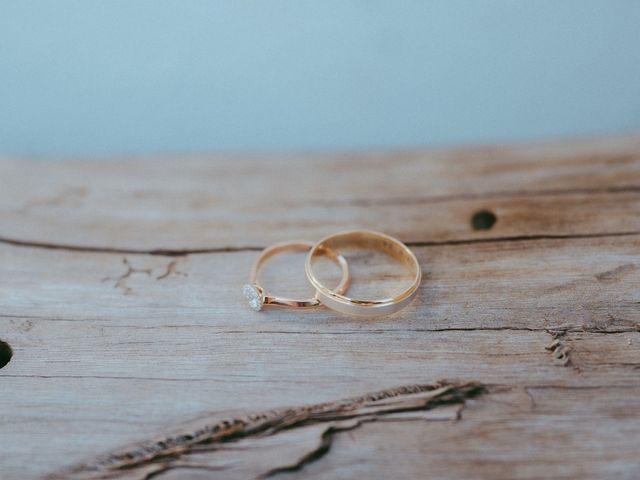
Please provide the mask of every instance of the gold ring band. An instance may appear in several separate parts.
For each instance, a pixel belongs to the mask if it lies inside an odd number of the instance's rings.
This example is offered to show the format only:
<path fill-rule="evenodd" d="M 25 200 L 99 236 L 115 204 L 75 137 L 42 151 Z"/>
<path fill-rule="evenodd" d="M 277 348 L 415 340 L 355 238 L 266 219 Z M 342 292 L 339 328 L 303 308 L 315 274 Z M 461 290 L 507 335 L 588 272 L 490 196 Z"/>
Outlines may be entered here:
<path fill-rule="evenodd" d="M 410 303 L 417 293 L 421 280 L 421 271 L 420 266 L 413 252 L 405 245 L 397 239 L 378 232 L 365 230 L 353 230 L 327 236 L 312 247 L 307 256 L 305 264 L 305 272 L 309 281 L 316 290 L 316 298 L 327 307 L 345 314 L 366 316 L 391 314 L 403 308 Z M 346 245 L 356 245 L 385 252 L 401 262 L 409 268 L 412 278 L 410 286 L 396 296 L 377 300 L 360 300 L 348 297 L 338 290 L 331 290 L 322 284 L 313 273 L 313 263 L 317 257 L 334 255 L 339 254 L 340 248 Z"/>
<path fill-rule="evenodd" d="M 258 284 L 257 277 L 260 270 L 267 260 L 276 255 L 286 251 L 305 251 L 310 250 L 313 246 L 315 242 L 305 241 L 289 241 L 275 244 L 263 250 L 260 255 L 256 260 L 251 270 L 249 278 L 249 284 L 244 285 L 243 290 L 244 295 L 247 299 L 252 309 L 259 311 L 265 306 L 270 306 L 292 308 L 311 308 L 320 306 L 321 304 L 317 297 L 301 300 L 275 296 L 266 293 L 264 288 Z M 341 281 L 335 289 L 336 292 L 343 293 L 348 289 L 350 282 L 350 275 L 348 265 L 344 257 L 329 249 L 324 253 L 341 268 L 342 274 Z"/>

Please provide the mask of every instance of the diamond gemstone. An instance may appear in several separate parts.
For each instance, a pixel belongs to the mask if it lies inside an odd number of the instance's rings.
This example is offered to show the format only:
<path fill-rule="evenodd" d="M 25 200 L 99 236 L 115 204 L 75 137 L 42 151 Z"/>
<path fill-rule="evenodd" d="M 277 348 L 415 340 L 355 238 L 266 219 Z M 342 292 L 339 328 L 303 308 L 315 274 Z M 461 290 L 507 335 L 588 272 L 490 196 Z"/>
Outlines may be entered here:
<path fill-rule="evenodd" d="M 251 308 L 255 311 L 260 311 L 263 304 L 263 300 L 262 295 L 258 288 L 254 285 L 246 284 L 243 288 L 243 293 L 245 297 L 248 301 Z"/>

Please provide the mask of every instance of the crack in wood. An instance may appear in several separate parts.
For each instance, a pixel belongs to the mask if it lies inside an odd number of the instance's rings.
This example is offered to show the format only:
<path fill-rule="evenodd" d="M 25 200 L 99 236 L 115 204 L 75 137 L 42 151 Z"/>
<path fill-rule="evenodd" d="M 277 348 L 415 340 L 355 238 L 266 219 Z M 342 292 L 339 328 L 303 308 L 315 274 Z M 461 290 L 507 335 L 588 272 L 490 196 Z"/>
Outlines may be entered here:
<path fill-rule="evenodd" d="M 110 479 L 127 476 L 138 471 L 146 478 L 152 478 L 172 469 L 183 467 L 186 456 L 206 453 L 223 455 L 216 447 L 240 441 L 268 439 L 278 434 L 316 425 L 325 428 L 320 445 L 291 465 L 274 467 L 258 476 L 267 477 L 279 472 L 299 468 L 325 454 L 330 447 L 332 434 L 346 428 L 355 428 L 364 422 L 395 413 L 434 409 L 447 405 L 464 404 L 466 400 L 489 392 L 485 386 L 477 382 L 459 382 L 441 381 L 434 384 L 419 384 L 397 387 L 343 400 L 312 405 L 286 408 L 250 414 L 211 423 L 202 420 L 185 432 L 175 434 L 122 451 L 109 454 L 61 473 L 50 475 L 48 479 Z"/>
<path fill-rule="evenodd" d="M 567 333 L 583 333 L 611 335 L 640 332 L 640 324 L 638 324 L 609 316 L 608 326 L 594 325 L 582 325 L 562 324 L 543 327 L 481 326 L 428 328 L 376 328 L 372 329 L 364 328 L 353 330 L 252 330 L 223 330 L 208 324 L 161 324 L 150 326 L 146 326 L 130 324 L 122 324 L 112 325 L 108 323 L 100 326 L 107 328 L 129 328 L 143 330 L 157 330 L 161 328 L 173 328 L 177 329 L 198 328 L 210 330 L 206 335 L 245 335 L 249 333 L 276 335 L 358 335 L 396 333 L 484 332 L 499 332 L 503 331 L 524 332 L 539 332 L 548 333 L 561 331 Z M 85 318 L 56 318 L 33 315 L 17 315 L 0 313 L 0 318 L 59 322 L 86 322 Z M 619 325 L 611 328 L 612 324 L 620 321 L 626 322 L 627 326 Z"/>
<path fill-rule="evenodd" d="M 186 277 L 188 274 L 177 270 L 177 261 L 173 260 L 166 267 L 165 272 L 157 276 L 155 280 L 162 280 L 167 278 L 173 275 Z"/>
<path fill-rule="evenodd" d="M 186 249 L 151 249 L 123 248 L 99 246 L 93 246 L 51 243 L 23 240 L 15 239 L 7 237 L 0 237 L 0 244 L 5 244 L 18 247 L 47 249 L 52 250 L 59 250 L 83 253 L 92 253 L 144 255 L 157 256 L 179 257 L 197 254 L 206 254 L 227 253 L 251 251 L 260 251 L 265 248 L 260 246 L 218 247 Z"/>
<path fill-rule="evenodd" d="M 122 262 L 126 267 L 126 271 L 122 275 L 115 277 L 106 277 L 101 280 L 103 282 L 111 281 L 115 281 L 114 288 L 121 289 L 124 295 L 128 295 L 132 292 L 132 288 L 127 285 L 127 279 L 136 274 L 146 274 L 149 278 L 152 273 L 153 268 L 142 269 L 133 267 L 129 261 L 125 256 L 122 260 Z"/>
<path fill-rule="evenodd" d="M 88 246 L 50 243 L 21 240 L 5 237 L 0 237 L 0 243 L 20 247 L 71 251 L 76 252 L 118 254 L 135 254 L 157 256 L 177 257 L 191 255 L 254 251 L 261 251 L 265 246 L 213 247 L 209 248 L 157 249 L 117 248 L 94 246 Z M 410 240 L 403 242 L 410 247 L 431 247 L 465 245 L 492 243 L 536 241 L 545 240 L 559 240 L 582 239 L 609 238 L 635 236 L 640 235 L 640 230 L 615 232 L 572 234 L 541 234 L 506 236 L 500 236 L 454 240 L 432 241 L 414 241 Z"/>
<path fill-rule="evenodd" d="M 148 277 L 152 277 L 154 268 L 137 268 L 133 266 L 127 257 L 123 257 L 122 262 L 126 267 L 126 271 L 122 275 L 114 277 L 109 276 L 102 279 L 101 282 L 115 281 L 114 287 L 121 289 L 124 295 L 128 295 L 132 293 L 133 289 L 127 285 L 127 280 L 135 274 L 144 274 Z M 173 275 L 186 277 L 188 274 L 177 270 L 177 261 L 173 260 L 168 263 L 164 272 L 156 276 L 155 280 L 163 280 Z"/>
<path fill-rule="evenodd" d="M 334 435 L 337 433 L 355 429 L 359 427 L 364 423 L 368 421 L 374 421 L 376 417 L 372 417 L 342 424 L 331 425 L 322 433 L 319 444 L 315 449 L 304 455 L 294 463 L 290 465 L 273 468 L 258 477 L 260 479 L 264 479 L 272 477 L 278 474 L 298 471 L 304 468 L 305 466 L 318 460 L 327 454 L 332 446 Z"/>
<path fill-rule="evenodd" d="M 516 327 L 506 326 L 486 327 L 480 326 L 428 328 L 363 328 L 355 330 L 278 330 L 274 329 L 254 330 L 225 330 L 206 324 L 179 324 L 173 325 L 167 324 L 148 326 L 125 324 L 112 325 L 107 323 L 102 328 L 133 329 L 137 330 L 180 329 L 200 328 L 207 331 L 207 335 L 220 336 L 255 334 L 266 335 L 301 335 L 336 336 L 361 335 L 396 333 L 410 333 L 485 332 L 500 332 L 504 331 L 540 333 L 551 334 L 554 338 L 560 333 L 566 334 L 577 333 L 600 335 L 621 335 L 640 332 L 640 324 L 609 316 L 606 324 L 584 325 L 561 324 L 543 327 Z M 84 318 L 79 319 L 69 318 L 53 318 L 34 315 L 22 315 L 0 314 L 0 319 L 18 320 L 26 321 L 26 325 L 21 327 L 25 332 L 32 328 L 34 320 L 40 321 L 63 322 L 85 322 Z M 75 376 L 59 376 L 22 374 L 14 376 L 24 377 L 47 378 L 71 378 Z M 93 376 L 76 376 L 76 378 L 97 378 Z M 626 325 L 612 325 L 619 322 L 626 323 Z M 157 378 L 142 378 L 145 379 L 154 380 Z M 111 377 L 115 378 L 131 378 L 129 377 Z M 180 380 L 170 378 L 167 380 Z M 168 379 L 164 377 L 160 379 Z"/>

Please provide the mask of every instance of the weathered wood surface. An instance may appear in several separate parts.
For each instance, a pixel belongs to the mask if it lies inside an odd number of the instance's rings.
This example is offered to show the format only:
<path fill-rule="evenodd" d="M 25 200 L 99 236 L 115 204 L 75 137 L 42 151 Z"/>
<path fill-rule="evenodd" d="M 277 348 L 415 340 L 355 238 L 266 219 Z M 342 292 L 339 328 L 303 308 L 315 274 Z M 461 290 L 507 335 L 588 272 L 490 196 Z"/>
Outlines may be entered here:
<path fill-rule="evenodd" d="M 143 479 L 295 477 L 306 478 L 639 478 L 640 468 L 640 136 L 495 149 L 334 156 L 72 160 L 0 159 L 0 339 L 13 347 L 13 359 L 0 370 L 0 479 L 87 478 Z M 334 230 L 368 226 L 395 235 L 412 245 L 426 274 L 417 300 L 392 318 L 347 318 L 327 311 L 250 311 L 240 291 L 259 247 L 290 238 L 316 239 Z M 299 257 L 279 262 L 271 273 L 286 292 L 304 283 Z M 470 219 L 479 209 L 494 212 L 498 220 L 490 230 L 473 230 Z"/>

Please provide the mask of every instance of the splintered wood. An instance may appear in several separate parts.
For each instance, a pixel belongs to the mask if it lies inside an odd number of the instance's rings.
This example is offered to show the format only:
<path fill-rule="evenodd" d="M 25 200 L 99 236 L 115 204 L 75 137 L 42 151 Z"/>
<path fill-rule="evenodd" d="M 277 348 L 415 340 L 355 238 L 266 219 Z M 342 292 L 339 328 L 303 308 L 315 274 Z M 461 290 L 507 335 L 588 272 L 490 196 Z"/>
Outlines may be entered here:
<path fill-rule="evenodd" d="M 259 156 L 76 160 L 0 159 L 0 479 L 90 479 L 401 478 L 640 478 L 640 136 L 632 136 L 518 147 L 332 156 Z M 288 239 L 317 240 L 331 232 L 369 227 L 396 236 L 413 248 L 425 275 L 416 301 L 393 317 L 348 318 L 328 310 L 252 312 L 241 293 L 259 248 Z M 300 278 L 302 263 L 279 263 L 280 275 Z"/>

